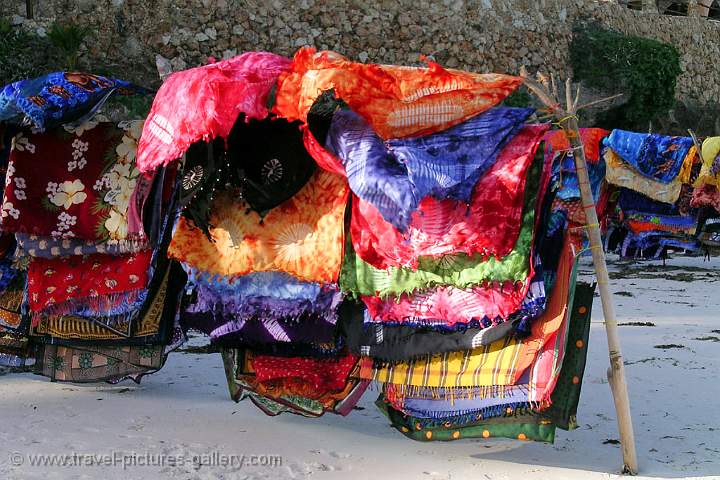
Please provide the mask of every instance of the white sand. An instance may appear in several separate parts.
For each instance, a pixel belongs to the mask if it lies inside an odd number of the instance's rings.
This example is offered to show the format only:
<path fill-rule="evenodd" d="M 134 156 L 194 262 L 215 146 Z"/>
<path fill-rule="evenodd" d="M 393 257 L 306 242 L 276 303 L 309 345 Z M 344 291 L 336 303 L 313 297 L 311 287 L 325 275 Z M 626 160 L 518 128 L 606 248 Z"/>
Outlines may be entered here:
<path fill-rule="evenodd" d="M 591 334 L 589 358 L 578 417 L 581 428 L 571 432 L 558 431 L 555 446 L 504 440 L 468 440 L 449 443 L 416 443 L 394 431 L 372 404 L 377 392 L 367 392 L 358 409 L 346 418 L 328 415 L 320 419 L 306 419 L 290 415 L 268 418 L 249 403 L 236 404 L 229 400 L 220 355 L 173 353 L 163 371 L 144 379 L 142 385 L 91 386 L 53 383 L 33 374 L 9 374 L 0 377 L 0 479 L 266 479 L 385 479 L 389 480 L 526 479 L 586 479 L 617 477 L 621 463 L 619 446 L 603 442 L 618 438 L 611 395 L 605 377 L 608 359 L 600 302 L 596 297 Z M 655 327 L 620 327 L 643 478 L 720 478 L 720 342 L 696 340 L 701 337 L 720 337 L 720 261 L 678 258 L 668 261 L 670 269 L 643 268 L 660 262 L 624 266 L 618 262 L 612 270 L 625 269 L 624 278 L 613 281 L 613 292 L 628 292 L 634 296 L 615 296 L 620 322 L 655 322 Z M 282 467 L 181 466 L 177 467 L 28 467 L 29 455 L 46 454 L 110 455 L 131 453 L 162 455 L 281 455 Z M 26 465 L 13 467 L 11 453 L 16 452 Z M 658 349 L 660 344 L 679 344 L 684 348 Z"/>

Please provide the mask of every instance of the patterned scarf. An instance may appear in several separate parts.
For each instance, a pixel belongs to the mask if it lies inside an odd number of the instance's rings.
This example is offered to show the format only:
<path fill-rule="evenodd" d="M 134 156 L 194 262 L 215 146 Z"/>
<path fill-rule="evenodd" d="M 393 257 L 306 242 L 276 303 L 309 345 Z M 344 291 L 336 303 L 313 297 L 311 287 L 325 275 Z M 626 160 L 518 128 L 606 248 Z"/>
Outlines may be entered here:
<path fill-rule="evenodd" d="M 138 167 L 141 171 L 146 172 L 179 159 L 191 145 L 202 140 L 207 142 L 217 137 L 227 138 L 241 112 L 247 119 L 263 119 L 268 116 L 267 99 L 280 73 L 289 67 L 290 59 L 266 52 L 249 52 L 227 60 L 174 73 L 165 80 L 155 96 L 138 148 Z"/>
<path fill-rule="evenodd" d="M 704 140 L 702 146 L 702 163 L 701 170 L 698 177 L 695 182 L 694 186 L 699 187 L 703 185 L 710 185 L 717 186 L 720 175 L 720 137 L 711 137 Z"/>
<path fill-rule="evenodd" d="M 606 130 L 598 128 L 581 128 L 580 133 L 585 152 L 586 159 L 589 163 L 594 164 L 598 163 L 600 158 L 601 142 L 610 132 Z M 554 130 L 547 133 L 543 138 L 546 148 L 546 156 L 554 157 L 556 154 L 570 150 L 571 147 L 568 138 L 563 130 Z"/>
<path fill-rule="evenodd" d="M 135 165 L 135 152 L 142 122 L 124 122 L 119 124 L 86 124 L 75 130 L 55 130 L 45 133 L 21 133 L 15 136 L 7 174 L 2 210 L 1 224 L 4 231 L 23 233 L 60 240 L 78 239 L 111 245 L 114 249 L 124 252 L 133 252 L 147 247 L 146 239 L 131 235 L 128 228 L 130 202 L 140 174 Z M 38 247 L 48 246 L 39 241 Z M 42 161 L 52 157 L 52 162 Z"/>
<path fill-rule="evenodd" d="M 603 154 L 606 164 L 606 182 L 638 192 L 656 201 L 671 204 L 675 204 L 680 196 L 682 184 L 677 178 L 668 183 L 663 183 L 640 174 L 623 161 L 621 157 L 611 149 L 605 149 Z"/>
<path fill-rule="evenodd" d="M 120 257 L 94 255 L 82 257 L 77 256 L 54 259 L 46 259 L 36 258 L 31 261 L 28 273 L 28 304 L 31 311 L 37 314 L 95 316 L 129 313 L 143 303 L 147 294 L 148 275 L 152 254 L 149 250 L 141 253 Z"/>
<path fill-rule="evenodd" d="M 537 354 L 553 337 L 560 327 L 566 314 L 568 295 L 574 285 L 575 273 L 572 268 L 573 260 L 570 243 L 566 243 L 563 249 L 555 283 L 545 312 L 533 323 L 531 336 L 523 340 L 513 337 L 508 337 L 486 346 L 472 350 L 429 356 L 409 362 L 382 366 L 374 365 L 371 359 L 363 359 L 361 365 L 360 378 L 396 385 L 405 391 L 411 391 L 418 387 L 444 388 L 453 387 L 487 387 L 490 392 L 501 391 L 503 386 L 514 385 L 523 373 L 533 362 Z"/>
<path fill-rule="evenodd" d="M 418 258 L 423 256 L 434 257 L 457 253 L 501 257 L 510 253 L 519 234 L 527 173 L 547 126 L 526 126 L 515 136 L 501 152 L 496 162 L 477 183 L 469 206 L 454 200 L 439 200 L 429 197 L 422 200 L 417 211 L 412 214 L 411 221 L 406 234 L 402 234 L 384 220 L 376 208 L 362 199 L 354 198 L 351 225 L 351 233 L 354 249 L 361 258 L 376 268 L 385 269 L 391 266 L 402 266 L 414 269 L 418 267 Z"/>
<path fill-rule="evenodd" d="M 344 291 L 357 295 L 370 295 L 385 298 L 392 295 L 399 295 L 427 289 L 436 286 L 452 286 L 463 289 L 474 286 L 495 282 L 506 283 L 524 282 L 532 274 L 530 257 L 536 214 L 535 206 L 538 184 L 537 179 L 540 174 L 540 165 L 535 164 L 529 169 L 524 196 L 524 204 L 521 228 L 515 245 L 512 251 L 500 260 L 494 257 L 487 258 L 479 254 L 471 256 L 463 254 L 446 255 L 439 258 L 420 257 L 417 271 L 405 268 L 391 267 L 386 270 L 377 269 L 365 262 L 350 249 L 346 252 L 340 282 L 341 287 Z"/>
<path fill-rule="evenodd" d="M 677 178 L 684 183 L 688 181 L 687 177 L 695 155 L 691 150 L 694 146 L 692 138 L 688 137 L 672 137 L 655 134 L 646 134 L 636 133 L 615 129 L 603 142 L 605 146 L 610 148 L 637 172 L 650 179 L 661 183 L 668 184 Z"/>
<path fill-rule="evenodd" d="M 485 171 L 492 166 L 502 148 L 517 132 L 532 110 L 497 107 L 449 129 L 426 137 L 390 140 L 385 143 L 359 115 L 349 110 L 339 110 L 335 115 L 328 135 L 327 149 L 342 160 L 352 190 L 358 197 L 375 207 L 386 221 L 401 231 L 405 231 L 420 202 L 429 195 L 440 200 L 447 198 L 469 202 L 474 186 Z"/>
<path fill-rule="evenodd" d="M 146 90 L 124 81 L 86 73 L 74 72 L 54 72 L 38 78 L 22 80 L 7 85 L 0 89 L 0 122 L 26 126 L 31 125 L 41 130 L 48 129 L 73 122 L 81 123 L 92 116 L 111 95 L 117 94 L 125 96 L 149 92 Z"/>
<path fill-rule="evenodd" d="M 433 62 L 428 62 L 428 68 L 412 68 L 400 66 L 355 63 L 332 51 L 317 52 L 311 48 L 302 48 L 294 55 L 290 71 L 280 74 L 273 111 L 283 118 L 305 122 L 312 105 L 323 92 L 334 90 L 336 95 L 370 123 L 372 129 L 385 139 L 425 135 L 446 129 L 478 114 L 498 104 L 521 84 L 521 78 L 497 74 L 476 74 L 455 70 L 447 70 Z"/>
<path fill-rule="evenodd" d="M 105 381 L 112 383 L 117 383 L 125 379 L 131 379 L 137 383 L 146 374 L 155 372 L 163 366 L 166 358 L 163 347 L 150 345 L 138 346 L 104 347 L 90 345 L 86 346 L 76 346 L 40 345 L 36 354 L 35 373 L 49 378 L 54 381 L 62 381 L 78 383 L 91 383 Z"/>
<path fill-rule="evenodd" d="M 345 388 L 350 374 L 357 364 L 358 358 L 350 355 L 333 359 L 320 359 L 296 357 L 292 358 L 284 358 L 261 355 L 254 355 L 247 353 L 250 368 L 260 382 L 266 382 L 284 378 L 292 378 L 300 380 L 317 390 L 340 392 Z"/>
<path fill-rule="evenodd" d="M 341 264 L 344 239 L 344 215 L 348 192 L 347 187 L 340 176 L 318 170 L 304 188 L 288 201 L 270 211 L 263 220 L 254 211 L 247 212 L 247 205 L 241 200 L 225 194 L 216 199 L 211 220 L 213 242 L 182 217 L 179 221 L 167 254 L 171 257 L 208 273 L 231 277 L 243 275 L 253 272 L 272 271 L 285 272 L 307 282 L 331 283 L 337 281 Z"/>

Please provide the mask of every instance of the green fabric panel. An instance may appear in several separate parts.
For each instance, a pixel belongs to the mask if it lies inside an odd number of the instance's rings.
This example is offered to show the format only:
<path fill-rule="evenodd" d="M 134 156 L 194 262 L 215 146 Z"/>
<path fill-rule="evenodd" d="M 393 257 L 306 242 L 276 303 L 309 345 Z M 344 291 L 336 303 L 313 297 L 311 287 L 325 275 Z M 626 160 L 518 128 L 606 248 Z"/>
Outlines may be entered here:
<path fill-rule="evenodd" d="M 449 423 L 441 427 L 429 428 L 423 428 L 420 422 L 412 417 L 406 416 L 384 403 L 381 396 L 376 403 L 391 421 L 392 426 L 408 438 L 419 441 L 451 441 L 470 438 L 508 438 L 550 443 L 554 443 L 555 425 L 531 414 L 516 414 L 505 417 L 499 417 L 462 425 L 456 425 Z"/>
<path fill-rule="evenodd" d="M 418 271 L 402 267 L 392 267 L 387 270 L 378 269 L 364 262 L 351 248 L 347 248 L 340 276 L 340 285 L 342 290 L 354 295 L 376 295 L 382 297 L 393 296 L 443 285 L 466 288 L 488 282 L 512 282 L 525 281 L 530 271 L 530 255 L 532 247 L 535 218 L 535 205 L 542 167 L 542 161 L 537 156 L 527 174 L 522 223 L 517 242 L 513 250 L 501 259 L 479 255 L 469 256 L 465 254 L 447 255 L 438 258 L 432 257 L 420 257 Z"/>
<path fill-rule="evenodd" d="M 566 350 L 558 380 L 551 397 L 552 403 L 551 407 L 542 412 L 542 417 L 550 420 L 558 427 L 565 430 L 577 428 L 576 416 L 584 373 L 586 363 L 592 306 L 594 296 L 595 286 L 585 283 L 577 283 L 571 302 L 572 307 L 567 338 Z"/>

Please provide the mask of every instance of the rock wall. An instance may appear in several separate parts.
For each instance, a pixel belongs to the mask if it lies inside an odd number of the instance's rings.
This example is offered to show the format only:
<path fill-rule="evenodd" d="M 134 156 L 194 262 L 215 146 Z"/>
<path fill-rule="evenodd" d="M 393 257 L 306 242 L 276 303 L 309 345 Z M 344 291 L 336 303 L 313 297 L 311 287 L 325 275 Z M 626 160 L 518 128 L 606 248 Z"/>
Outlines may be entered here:
<path fill-rule="evenodd" d="M 35 20 L 24 19 L 25 0 L 1 0 L 0 15 L 21 28 L 35 29 L 42 35 L 54 20 L 74 20 L 91 26 L 94 32 L 86 41 L 83 67 L 90 69 L 97 64 L 122 72 L 126 78 L 152 85 L 158 82 L 154 55 L 159 54 L 171 60 L 174 70 L 204 63 L 208 57 L 228 57 L 247 50 L 266 50 L 290 56 L 300 46 L 313 45 L 319 49 L 332 49 L 363 62 L 417 64 L 420 54 L 429 55 L 443 65 L 476 71 L 517 72 L 522 64 L 533 70 L 565 74 L 573 24 L 594 21 L 621 32 L 652 38 L 675 45 L 681 51 L 683 72 L 678 82 L 677 97 L 703 103 L 720 102 L 720 23 L 697 17 L 675 17 L 660 15 L 656 12 L 631 10 L 614 1 L 604 0 L 379 0 L 296 0 L 35 0 Z"/>

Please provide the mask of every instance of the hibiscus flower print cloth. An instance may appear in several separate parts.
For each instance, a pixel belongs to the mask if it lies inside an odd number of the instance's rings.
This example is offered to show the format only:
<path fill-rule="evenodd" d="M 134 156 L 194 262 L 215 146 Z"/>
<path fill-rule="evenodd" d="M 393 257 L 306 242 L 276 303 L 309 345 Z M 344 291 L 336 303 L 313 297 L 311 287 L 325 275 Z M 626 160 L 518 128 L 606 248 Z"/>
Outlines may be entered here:
<path fill-rule="evenodd" d="M 272 210 L 263 219 L 256 212 L 248 211 L 248 205 L 243 200 L 226 193 L 216 197 L 210 223 L 215 226 L 210 229 L 212 240 L 185 218 L 180 218 L 168 251 L 170 257 L 208 273 L 231 277 L 255 272 L 272 271 L 287 273 L 307 282 L 332 283 L 337 281 L 343 257 L 345 208 L 349 190 L 342 176 L 318 170 L 304 187 L 292 198 Z"/>
<path fill-rule="evenodd" d="M 43 133 L 20 132 L 14 139 L 6 180 L 0 223 L 3 231 L 48 237 L 56 240 L 75 239 L 111 244 L 130 251 L 143 247 L 137 243 L 146 241 L 141 234 L 132 237 L 128 231 L 128 212 L 131 198 L 140 173 L 135 166 L 136 147 L 143 122 L 123 122 L 118 125 L 110 123 L 88 124 L 76 129 L 58 129 Z"/>
<path fill-rule="evenodd" d="M 447 130 L 429 136 L 383 141 L 363 118 L 350 110 L 340 110 L 334 115 L 327 141 L 327 149 L 339 158 L 344 165 L 350 186 L 354 194 L 376 207 L 385 220 L 401 231 L 406 230 L 412 214 L 423 199 L 429 196 L 440 199 L 447 198 L 469 202 L 474 187 L 481 175 L 492 166 L 504 145 L 515 135 L 532 111 L 528 109 L 517 109 L 496 107 Z"/>
<path fill-rule="evenodd" d="M 280 74 L 273 111 L 289 120 L 307 121 L 307 116 L 315 100 L 324 92 L 334 89 L 336 96 L 346 102 L 350 108 L 362 116 L 381 137 L 385 139 L 427 134 L 446 129 L 480 113 L 500 103 L 523 82 L 520 77 L 497 74 L 476 74 L 444 68 L 431 61 L 426 68 L 355 63 L 335 52 L 329 51 L 318 52 L 311 48 L 303 48 L 296 53 L 289 70 Z"/>
<path fill-rule="evenodd" d="M 494 164 L 481 178 L 475 186 L 470 205 L 455 200 L 439 200 L 428 197 L 421 202 L 417 211 L 413 213 L 407 232 L 403 234 L 383 219 L 378 210 L 372 204 L 355 197 L 352 202 L 351 235 L 354 249 L 362 259 L 377 268 L 384 269 L 394 265 L 416 269 L 421 256 L 432 257 L 460 253 L 500 257 L 509 254 L 517 240 L 520 228 L 526 176 L 547 126 L 525 126 L 505 147 Z"/>

